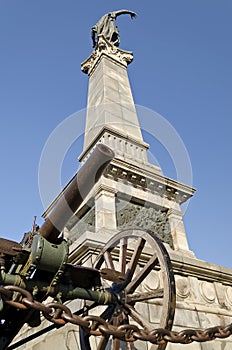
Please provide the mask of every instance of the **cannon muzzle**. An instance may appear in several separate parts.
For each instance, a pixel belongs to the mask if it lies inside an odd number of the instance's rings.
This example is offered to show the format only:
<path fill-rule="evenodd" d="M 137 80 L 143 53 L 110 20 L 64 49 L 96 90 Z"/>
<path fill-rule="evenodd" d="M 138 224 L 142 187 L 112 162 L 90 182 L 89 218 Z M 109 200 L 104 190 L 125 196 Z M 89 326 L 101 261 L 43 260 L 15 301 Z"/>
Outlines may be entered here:
<path fill-rule="evenodd" d="M 114 152 L 108 147 L 102 144 L 98 144 L 93 152 L 86 162 L 62 192 L 58 201 L 39 230 L 40 234 L 51 243 L 55 243 L 59 235 L 64 228 L 68 221 L 76 211 L 92 188 L 99 179 L 108 164 L 114 157 Z"/>

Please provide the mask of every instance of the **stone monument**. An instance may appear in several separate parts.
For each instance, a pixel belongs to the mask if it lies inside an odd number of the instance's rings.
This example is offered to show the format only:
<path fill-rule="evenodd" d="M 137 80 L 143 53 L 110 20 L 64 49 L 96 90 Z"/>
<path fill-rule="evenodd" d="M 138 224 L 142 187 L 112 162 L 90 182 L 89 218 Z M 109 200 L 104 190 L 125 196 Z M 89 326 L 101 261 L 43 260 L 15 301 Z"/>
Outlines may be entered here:
<path fill-rule="evenodd" d="M 85 162 L 98 143 L 103 143 L 109 146 L 115 151 L 116 157 L 66 227 L 66 231 L 70 244 L 70 262 L 91 266 L 100 248 L 117 232 L 125 228 L 135 227 L 148 228 L 161 238 L 169 252 L 175 273 L 177 304 L 173 329 L 178 331 L 188 328 L 206 328 L 217 325 L 229 324 L 232 314 L 232 269 L 222 267 L 198 260 L 189 248 L 183 221 L 181 205 L 193 196 L 195 189 L 163 176 L 160 168 L 149 163 L 147 156 L 148 145 L 143 139 L 127 73 L 127 67 L 133 60 L 133 53 L 120 49 L 118 31 L 114 23 L 117 15 L 127 13 L 134 17 L 134 12 L 124 10 L 104 15 L 93 29 L 92 33 L 94 49 L 91 55 L 82 63 L 81 70 L 89 76 L 89 84 L 85 134 L 83 151 L 79 157 L 79 162 Z M 15 341 L 32 336 L 34 339 L 21 346 L 17 346 L 19 350 L 23 349 L 40 350 L 51 348 L 62 349 L 80 349 L 78 328 L 70 324 L 43 334 L 43 330 L 50 326 L 45 320 L 39 328 L 31 329 L 25 326 Z M 205 343 L 192 343 L 188 345 L 167 344 L 167 350 L 191 349 L 196 350 L 228 350 L 232 348 L 232 338 L 227 338 Z M 159 305 L 155 303 L 144 303 L 143 309 L 155 327 L 159 324 Z M 132 345 L 121 344 L 120 349 L 154 350 L 158 347 L 149 343 L 137 341 Z M 81 300 L 70 302 L 69 306 L 74 311 L 80 308 Z M 93 338 L 91 342 L 92 349 L 97 349 L 97 339 Z M 45 219 L 54 204 L 56 199 L 44 214 Z M 159 279 L 151 281 L 156 285 L 160 283 Z"/>

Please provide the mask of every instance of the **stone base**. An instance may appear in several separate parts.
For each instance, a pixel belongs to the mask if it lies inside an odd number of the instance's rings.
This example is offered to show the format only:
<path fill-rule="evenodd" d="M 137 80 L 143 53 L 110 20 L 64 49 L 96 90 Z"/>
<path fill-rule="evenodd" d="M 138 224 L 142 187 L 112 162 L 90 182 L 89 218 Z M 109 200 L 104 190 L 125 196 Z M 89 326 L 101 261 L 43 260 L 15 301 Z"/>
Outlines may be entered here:
<path fill-rule="evenodd" d="M 232 289 L 231 285 L 232 275 L 232 269 L 225 268 L 207 263 L 196 259 L 187 258 L 179 254 L 173 253 L 171 258 L 175 275 L 177 302 L 173 330 L 180 331 L 188 328 L 199 329 L 203 329 L 220 325 L 224 326 L 231 323 L 232 311 Z M 17 348 L 19 350 L 46 350 L 51 347 L 57 350 L 62 350 L 67 348 L 71 350 L 80 350 L 78 327 L 70 324 L 43 335 Z M 97 255 L 100 248 L 113 233 L 106 230 L 97 236 L 98 242 L 92 232 L 88 232 L 84 235 L 71 246 L 71 253 L 70 257 L 73 262 L 80 263 L 85 260 L 85 265 L 92 266 L 94 260 Z M 192 350 L 230 350 L 232 347 L 232 337 L 224 339 L 218 339 L 205 343 L 194 343 L 186 345 L 168 343 L 167 350 L 191 349 Z M 159 321 L 162 308 L 158 301 L 153 302 L 138 304 L 138 310 L 154 324 L 154 328 L 159 327 Z M 51 324 L 45 320 L 40 327 L 33 329 L 24 326 L 20 334 L 15 338 L 14 342 L 34 334 Z M 135 344 L 135 350 L 156 350 L 157 346 L 147 342 L 137 341 Z M 74 312 L 78 310 L 82 307 L 82 303 L 79 299 L 66 304 Z M 91 337 L 91 349 L 96 350 L 99 338 Z M 158 288 L 160 282 L 151 276 L 150 280 L 154 288 Z M 93 309 L 92 314 L 97 315 L 101 307 Z M 110 346 L 107 350 L 111 350 Z"/>

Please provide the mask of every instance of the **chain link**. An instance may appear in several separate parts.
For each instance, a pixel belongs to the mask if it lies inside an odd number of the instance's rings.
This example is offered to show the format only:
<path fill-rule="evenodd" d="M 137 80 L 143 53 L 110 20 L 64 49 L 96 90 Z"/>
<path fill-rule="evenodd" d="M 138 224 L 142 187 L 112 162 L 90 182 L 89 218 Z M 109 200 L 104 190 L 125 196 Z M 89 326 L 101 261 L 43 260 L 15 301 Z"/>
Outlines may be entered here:
<path fill-rule="evenodd" d="M 186 329 L 179 332 L 171 331 L 161 328 L 156 329 L 150 332 L 143 329 L 139 329 L 136 325 L 127 324 L 116 326 L 107 323 L 106 320 L 98 316 L 87 315 L 82 317 L 74 314 L 71 311 L 66 305 L 59 303 L 50 303 L 46 305 L 35 300 L 33 300 L 33 296 L 29 292 L 22 288 L 14 286 L 6 286 L 4 287 L 0 287 L 0 293 L 4 302 L 9 305 L 19 309 L 26 309 L 30 308 L 41 311 L 46 319 L 60 326 L 69 323 L 83 327 L 88 331 L 90 335 L 107 335 L 107 336 L 111 335 L 124 341 L 131 342 L 138 340 L 148 341 L 154 344 L 160 345 L 169 342 L 173 343 L 188 344 L 194 342 L 204 342 L 213 340 L 217 338 L 223 339 L 229 337 L 232 333 L 232 323 L 228 325 L 211 327 L 204 330 L 196 329 Z"/>

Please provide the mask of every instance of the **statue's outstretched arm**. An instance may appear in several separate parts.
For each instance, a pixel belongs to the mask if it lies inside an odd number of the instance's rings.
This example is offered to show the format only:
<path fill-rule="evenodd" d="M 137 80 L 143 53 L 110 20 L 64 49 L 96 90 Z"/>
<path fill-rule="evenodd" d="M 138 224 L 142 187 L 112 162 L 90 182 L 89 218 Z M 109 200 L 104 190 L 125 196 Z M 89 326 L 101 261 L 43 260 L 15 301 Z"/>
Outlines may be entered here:
<path fill-rule="evenodd" d="M 93 46 L 94 48 L 96 45 L 96 35 L 97 29 L 96 31 L 96 26 L 95 26 L 93 27 L 92 27 L 91 31 L 91 35 Z"/>
<path fill-rule="evenodd" d="M 123 14 L 128 14 L 132 17 L 130 18 L 136 18 L 137 16 L 138 15 L 134 12 L 129 10 L 121 9 L 123 10 L 116 11 L 114 12 L 115 16 L 116 17 L 117 17 Z"/>

